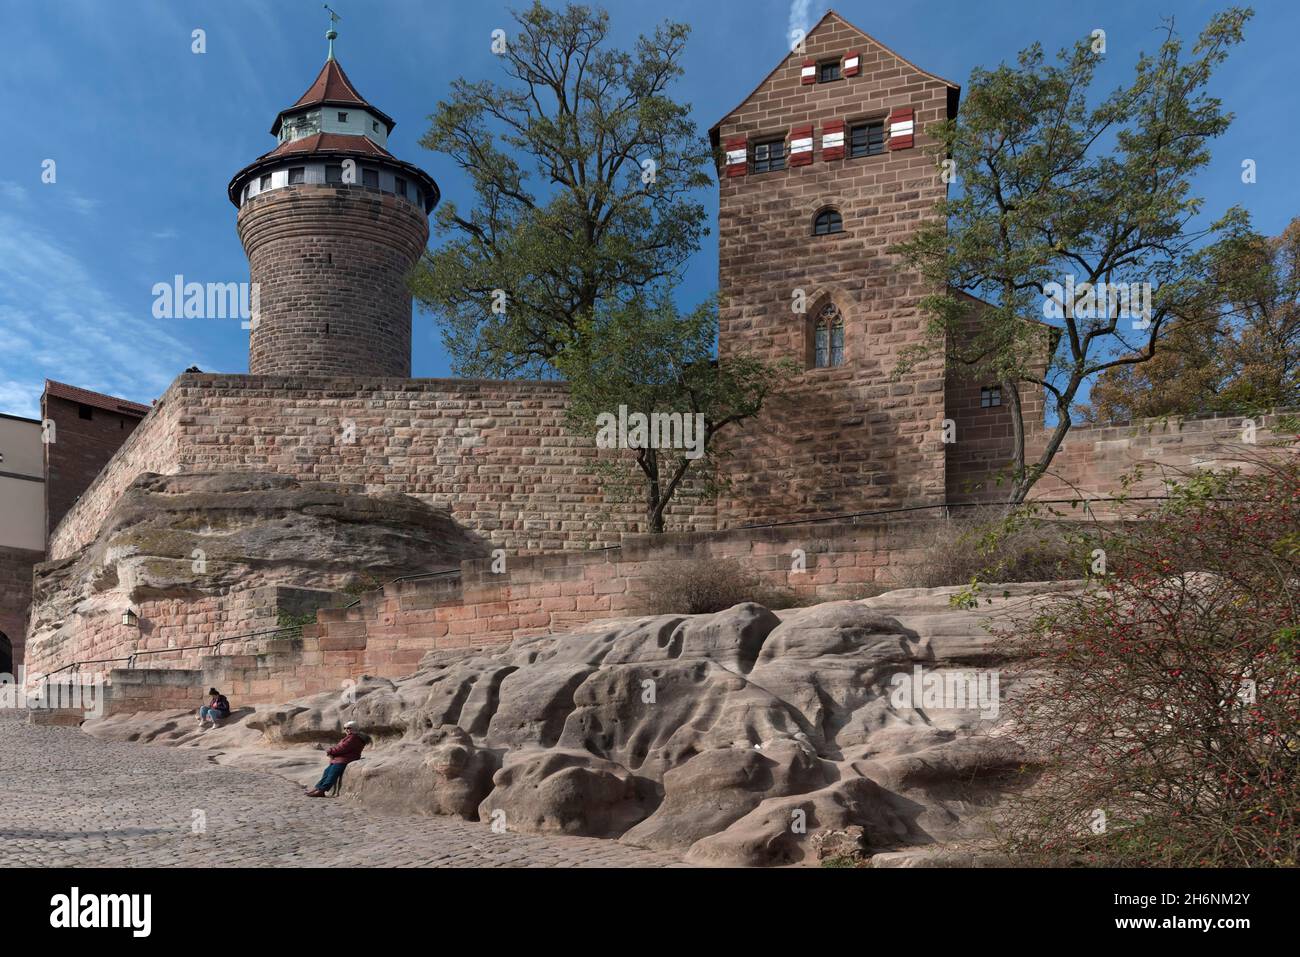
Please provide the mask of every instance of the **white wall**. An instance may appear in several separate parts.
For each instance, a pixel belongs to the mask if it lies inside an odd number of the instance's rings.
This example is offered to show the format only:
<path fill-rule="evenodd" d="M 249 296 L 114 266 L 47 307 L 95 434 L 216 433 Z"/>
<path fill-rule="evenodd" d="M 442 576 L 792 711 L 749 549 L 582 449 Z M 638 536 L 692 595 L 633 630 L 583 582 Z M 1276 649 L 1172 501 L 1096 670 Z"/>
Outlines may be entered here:
<path fill-rule="evenodd" d="M 44 516 L 43 450 L 40 423 L 0 416 L 0 486 L 0 546 L 37 550 L 45 549 Z"/>

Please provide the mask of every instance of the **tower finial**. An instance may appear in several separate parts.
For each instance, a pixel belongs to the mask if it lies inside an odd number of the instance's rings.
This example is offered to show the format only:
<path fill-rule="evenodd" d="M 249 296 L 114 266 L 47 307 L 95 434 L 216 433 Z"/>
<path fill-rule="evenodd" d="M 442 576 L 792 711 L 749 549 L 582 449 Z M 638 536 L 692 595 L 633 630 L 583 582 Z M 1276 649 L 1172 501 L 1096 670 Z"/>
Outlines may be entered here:
<path fill-rule="evenodd" d="M 329 43 L 327 60 L 334 60 L 334 53 L 333 44 L 338 35 L 337 31 L 334 29 L 334 25 L 341 20 L 341 17 L 326 4 L 322 6 L 329 12 L 330 28 L 326 33 L 326 37 Z"/>

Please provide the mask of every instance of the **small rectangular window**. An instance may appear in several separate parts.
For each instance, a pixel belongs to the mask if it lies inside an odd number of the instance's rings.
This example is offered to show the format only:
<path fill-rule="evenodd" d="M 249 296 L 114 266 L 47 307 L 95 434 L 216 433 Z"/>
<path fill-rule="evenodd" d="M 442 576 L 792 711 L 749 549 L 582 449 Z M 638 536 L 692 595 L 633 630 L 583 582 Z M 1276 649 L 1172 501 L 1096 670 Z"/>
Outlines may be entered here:
<path fill-rule="evenodd" d="M 379 126 L 378 121 L 372 121 L 372 131 L 378 134 L 379 130 Z"/>
<path fill-rule="evenodd" d="M 884 122 L 880 121 L 875 122 L 857 124 L 850 127 L 849 136 L 849 156 L 854 158 L 880 154 L 885 152 Z"/>
<path fill-rule="evenodd" d="M 348 112 L 338 112 L 337 115 L 338 122 L 343 123 L 348 123 Z"/>
<path fill-rule="evenodd" d="M 342 165 L 327 165 L 325 168 L 326 182 L 335 184 L 342 183 Z"/>
<path fill-rule="evenodd" d="M 305 168 L 300 167 L 298 168 L 290 168 L 288 175 L 288 183 L 291 185 L 304 183 L 305 179 Z"/>
<path fill-rule="evenodd" d="M 839 60 L 822 62 L 818 67 L 818 82 L 823 83 L 835 81 L 841 79 L 841 65 Z"/>
<path fill-rule="evenodd" d="M 755 173 L 762 173 L 783 170 L 786 165 L 785 144 L 783 140 L 775 140 L 764 142 L 756 143 L 754 149 L 753 169 Z"/>
<path fill-rule="evenodd" d="M 395 180 L 395 194 L 404 198 L 407 196 L 406 186 L 406 182 L 403 178 L 397 177 Z"/>
<path fill-rule="evenodd" d="M 264 191 L 271 188 L 272 178 L 271 174 L 266 174 L 261 176 L 259 183 L 259 191 Z"/>
<path fill-rule="evenodd" d="M 379 184 L 378 171 L 371 169 L 363 169 L 362 176 L 363 185 L 369 187 L 378 188 Z"/>
<path fill-rule="evenodd" d="M 1001 392 L 999 386 L 981 387 L 981 408 L 992 408 L 1001 406 Z"/>
<path fill-rule="evenodd" d="M 93 420 L 93 410 L 91 406 L 84 404 L 79 404 L 78 409 L 79 418 L 85 420 Z"/>

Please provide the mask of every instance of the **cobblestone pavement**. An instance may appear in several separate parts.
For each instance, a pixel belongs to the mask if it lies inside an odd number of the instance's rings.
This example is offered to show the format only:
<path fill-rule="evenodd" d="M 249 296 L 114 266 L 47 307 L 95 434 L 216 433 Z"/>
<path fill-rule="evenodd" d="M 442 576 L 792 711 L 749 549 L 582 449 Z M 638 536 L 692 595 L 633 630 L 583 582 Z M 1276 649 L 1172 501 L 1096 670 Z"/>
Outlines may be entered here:
<path fill-rule="evenodd" d="M 0 712 L 0 866 L 90 866 L 95 867 L 208 866 L 443 867 L 661 867 L 677 862 L 674 856 L 595 839 L 494 832 L 486 825 L 439 817 L 379 816 L 345 799 L 306 799 L 295 784 L 270 774 L 217 765 L 200 751 L 156 745 L 101 742 L 73 728 L 30 726 L 22 715 Z M 206 816 L 206 830 L 194 834 L 197 811 Z"/>

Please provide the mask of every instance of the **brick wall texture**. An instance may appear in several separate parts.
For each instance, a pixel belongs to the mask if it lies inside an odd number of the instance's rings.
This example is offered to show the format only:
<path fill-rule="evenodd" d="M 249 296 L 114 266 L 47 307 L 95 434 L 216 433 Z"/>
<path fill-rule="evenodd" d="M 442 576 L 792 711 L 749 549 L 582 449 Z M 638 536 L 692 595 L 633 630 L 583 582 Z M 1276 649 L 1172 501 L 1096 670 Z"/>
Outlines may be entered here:
<path fill-rule="evenodd" d="M 394 678 L 412 673 L 429 650 L 481 647 L 639 612 L 652 586 L 651 574 L 669 565 L 711 558 L 736 558 L 766 583 L 802 596 L 826 599 L 860 597 L 893 583 L 924 558 L 916 533 L 926 522 L 910 523 L 827 524 L 636 537 L 613 549 L 510 558 L 499 575 L 490 560 L 464 561 L 458 574 L 388 584 L 347 607 L 322 607 L 314 624 L 293 632 L 226 641 L 213 648 L 187 648 L 206 632 L 209 641 L 275 628 L 277 611 L 302 608 L 302 590 L 265 588 L 238 598 L 247 607 L 220 609 L 215 601 L 179 603 L 165 598 L 140 602 L 141 630 L 104 619 L 93 640 L 29 666 L 42 674 L 77 661 L 77 671 L 109 673 L 115 703 L 109 712 L 196 706 L 210 684 L 229 694 L 235 707 L 274 702 L 338 687 L 362 674 Z M 803 570 L 794 569 L 793 550 L 807 554 Z M 241 612 L 247 615 L 243 631 L 229 630 Z M 321 605 L 336 604 L 341 596 L 320 593 Z M 136 670 L 164 675 L 137 674 L 119 691 L 124 675 Z M 188 674 L 190 679 L 166 678 L 167 671 Z M 137 656 L 129 670 L 123 658 Z"/>
<path fill-rule="evenodd" d="M 342 376 L 359 375 L 409 377 L 411 370 L 411 297 L 407 276 L 425 247 L 430 231 L 422 208 L 400 197 L 357 185 L 300 185 L 255 196 L 241 207 L 237 221 L 240 238 L 249 258 L 252 282 L 259 287 L 260 309 L 250 343 L 250 371 L 256 375 Z"/>
<path fill-rule="evenodd" d="M 361 485 L 369 492 L 404 492 L 448 509 L 464 526 L 513 551 L 539 551 L 616 544 L 624 534 L 645 531 L 639 486 L 619 486 L 594 466 L 599 455 L 622 455 L 615 451 L 597 453 L 593 435 L 576 435 L 564 425 L 567 387 L 553 382 L 380 379 L 300 379 L 285 377 L 184 374 L 175 381 L 133 437 L 50 538 L 50 559 L 69 557 L 92 540 L 121 492 L 140 472 L 267 470 L 303 479 Z M 714 528 L 714 503 L 689 487 L 667 515 L 670 529 Z"/>

